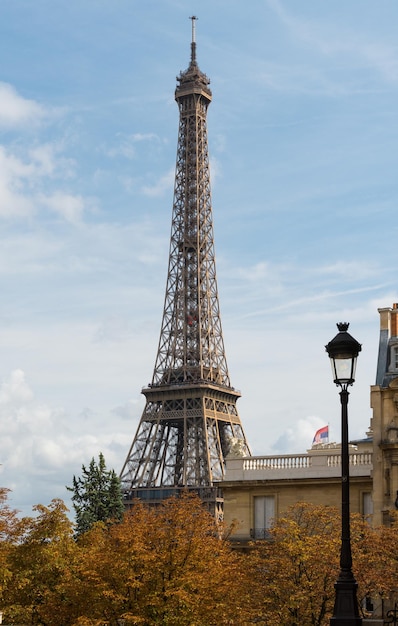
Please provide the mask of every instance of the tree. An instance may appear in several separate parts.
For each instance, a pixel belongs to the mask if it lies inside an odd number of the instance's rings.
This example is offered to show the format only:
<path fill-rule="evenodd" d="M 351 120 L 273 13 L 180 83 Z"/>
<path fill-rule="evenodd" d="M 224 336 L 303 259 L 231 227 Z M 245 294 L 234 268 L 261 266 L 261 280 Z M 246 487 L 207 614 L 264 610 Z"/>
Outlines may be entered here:
<path fill-rule="evenodd" d="M 270 531 L 271 541 L 256 542 L 248 558 L 252 572 L 252 600 L 263 620 L 259 624 L 283 624 L 287 626 L 325 626 L 329 623 L 335 598 L 334 584 L 338 576 L 340 567 L 339 562 L 341 542 L 341 513 L 333 507 L 318 506 L 302 502 L 291 507 L 284 516 L 278 519 Z M 353 558 L 353 572 L 358 583 L 358 597 L 360 606 L 364 606 L 366 596 L 390 598 L 397 589 L 398 569 L 397 549 L 398 541 L 398 526 L 372 528 L 358 513 L 351 516 L 351 539 Z"/>
<path fill-rule="evenodd" d="M 356 579 L 358 584 L 358 597 L 364 605 L 367 597 L 380 602 L 382 597 L 385 603 L 390 601 L 393 607 L 397 599 L 398 585 L 398 527 L 396 521 L 390 526 L 371 527 L 365 520 L 360 525 L 354 516 L 354 523 L 351 527 L 354 566 Z M 397 513 L 391 512 L 393 518 Z"/>
<path fill-rule="evenodd" d="M 73 486 L 66 489 L 73 492 L 72 500 L 76 515 L 76 537 L 88 531 L 96 521 L 102 521 L 121 520 L 124 512 L 124 506 L 121 488 L 120 481 L 114 470 L 107 470 L 104 456 L 100 452 L 98 465 L 93 456 L 88 469 L 82 464 L 82 477 L 73 477 Z"/>
<path fill-rule="evenodd" d="M 327 626 L 334 603 L 334 584 L 339 572 L 340 535 L 340 515 L 337 509 L 302 503 L 293 506 L 272 528 L 270 541 L 255 542 L 246 555 L 235 551 L 226 537 L 229 533 L 207 511 L 199 498 L 189 493 L 165 501 L 155 508 L 137 501 L 116 525 L 98 520 L 76 541 L 73 536 L 73 525 L 62 500 L 53 500 L 48 507 L 37 505 L 34 509 L 36 517 L 19 520 L 6 503 L 6 490 L 0 490 L 0 599 L 5 618 L 9 623 L 27 623 L 37 626 L 118 626 L 124 619 L 125 626 L 261 626 Z M 354 573 L 359 585 L 358 598 L 382 596 L 387 601 L 397 591 L 398 569 L 398 526 L 373 528 L 358 515 L 353 515 L 351 523 Z"/>
<path fill-rule="evenodd" d="M 0 599 L 3 604 L 4 598 L 9 583 L 12 577 L 12 569 L 10 563 L 10 557 L 15 546 L 23 534 L 24 530 L 24 523 L 18 517 L 16 510 L 10 508 L 7 501 L 9 490 L 5 488 L 0 488 Z"/>
<path fill-rule="evenodd" d="M 326 623 L 325 617 L 329 615 L 333 607 L 334 593 L 334 585 L 339 569 L 339 515 L 335 509 L 303 503 L 299 503 L 291 508 L 284 517 L 279 518 L 270 532 L 272 540 L 264 542 L 257 542 L 249 559 L 254 570 L 253 575 L 256 587 L 255 600 L 260 609 L 259 613 L 264 619 L 263 624 L 284 624 L 284 626 L 320 626 Z"/>
<path fill-rule="evenodd" d="M 117 626 L 123 619 L 126 626 L 231 626 L 246 626 L 252 623 L 248 618 L 250 603 L 245 566 L 241 564 L 243 557 L 232 550 L 228 541 L 222 537 L 222 527 L 206 510 L 198 497 L 187 494 L 178 499 L 173 498 L 154 508 L 137 502 L 118 524 L 97 521 L 75 541 L 73 534 L 73 525 L 62 500 L 53 500 L 48 507 L 41 505 L 34 506 L 35 516 L 20 520 L 21 526 L 5 557 L 7 573 L 0 604 L 6 620 L 11 623 L 27 623 L 37 626 L 90 626 Z M 9 537 L 2 534 L 0 543 Z"/>
<path fill-rule="evenodd" d="M 80 584 L 75 588 L 74 607 L 79 606 L 79 617 L 94 620 L 86 623 L 116 625 L 123 618 L 126 625 L 198 626 L 247 625 L 245 613 L 250 604 L 245 581 L 246 573 L 243 556 L 233 552 L 228 541 L 220 537 L 220 526 L 206 510 L 198 497 L 187 494 L 179 498 L 172 498 L 155 507 L 148 507 L 137 501 L 119 524 L 109 525 L 97 523 L 79 539 L 79 546 L 82 550 L 80 564 Z"/>
<path fill-rule="evenodd" d="M 74 562 L 78 554 L 78 547 L 73 538 L 73 526 L 67 515 L 67 509 L 62 500 L 53 500 L 49 506 L 37 505 L 33 509 L 38 516 L 21 520 L 24 532 L 9 555 L 9 566 L 11 575 L 8 581 L 7 590 L 3 593 L 2 607 L 6 620 L 13 623 L 46 624 L 50 625 L 61 624 L 67 626 L 73 623 L 70 619 L 70 604 L 68 596 L 63 591 L 70 586 L 70 580 L 74 570 Z"/>

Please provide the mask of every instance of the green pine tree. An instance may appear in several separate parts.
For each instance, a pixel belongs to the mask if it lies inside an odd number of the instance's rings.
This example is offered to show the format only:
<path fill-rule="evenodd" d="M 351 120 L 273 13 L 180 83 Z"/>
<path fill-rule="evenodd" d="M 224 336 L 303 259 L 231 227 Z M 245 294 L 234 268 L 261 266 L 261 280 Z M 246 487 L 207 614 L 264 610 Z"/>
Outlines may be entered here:
<path fill-rule="evenodd" d="M 73 486 L 66 488 L 73 493 L 72 500 L 76 516 L 76 537 L 90 529 L 95 522 L 100 521 L 122 520 L 124 509 L 123 498 L 120 481 L 114 470 L 107 470 L 104 456 L 100 452 L 98 465 L 93 456 L 88 469 L 82 464 L 82 476 L 77 478 L 73 476 Z"/>

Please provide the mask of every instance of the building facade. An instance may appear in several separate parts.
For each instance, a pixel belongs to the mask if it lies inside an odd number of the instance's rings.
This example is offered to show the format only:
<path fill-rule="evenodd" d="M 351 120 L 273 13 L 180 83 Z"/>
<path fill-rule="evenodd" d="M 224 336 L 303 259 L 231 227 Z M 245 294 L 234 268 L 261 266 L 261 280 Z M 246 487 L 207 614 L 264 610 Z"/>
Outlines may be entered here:
<path fill-rule="evenodd" d="M 273 521 L 279 517 L 292 505 L 300 501 L 322 505 L 341 506 L 341 472 L 339 444 L 319 444 L 301 455 L 268 456 L 262 457 L 228 457 L 226 461 L 226 473 L 222 486 L 224 497 L 224 511 L 226 523 L 237 523 L 235 540 L 241 542 L 267 537 L 267 532 Z M 373 525 L 390 524 L 391 520 L 390 512 L 398 507 L 398 303 L 390 308 L 379 309 L 380 321 L 380 335 L 376 382 L 371 388 L 371 398 L 372 416 L 369 431 L 363 440 L 350 442 L 350 510 L 366 516 Z"/>
<path fill-rule="evenodd" d="M 339 444 L 321 444 L 313 447 L 307 454 L 240 458 L 229 456 L 226 462 L 226 477 L 222 484 L 224 499 L 224 515 L 227 524 L 237 523 L 237 529 L 233 536 L 234 541 L 244 543 L 254 539 L 265 539 L 274 520 L 282 515 L 292 505 L 301 501 L 322 505 L 341 507 L 341 452 Z M 350 490 L 351 510 L 372 517 L 372 490 L 373 446 L 371 438 L 350 445 Z"/>
<path fill-rule="evenodd" d="M 380 320 L 380 330 L 379 349 L 376 379 L 376 384 L 371 387 L 371 405 L 373 412 L 371 422 L 371 428 L 373 439 L 373 488 L 374 524 L 390 524 L 390 510 L 398 508 L 398 304 L 394 303 L 392 308 L 379 308 Z"/>

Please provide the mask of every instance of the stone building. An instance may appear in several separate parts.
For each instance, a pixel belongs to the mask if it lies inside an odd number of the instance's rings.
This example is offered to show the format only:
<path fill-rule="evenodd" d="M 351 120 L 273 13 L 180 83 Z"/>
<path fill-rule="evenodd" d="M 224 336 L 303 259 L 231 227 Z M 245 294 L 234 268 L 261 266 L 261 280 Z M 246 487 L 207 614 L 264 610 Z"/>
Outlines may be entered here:
<path fill-rule="evenodd" d="M 227 458 L 226 477 L 222 484 L 224 496 L 224 516 L 227 524 L 237 520 L 238 528 L 232 539 L 244 543 L 252 539 L 264 539 L 273 521 L 286 511 L 288 507 L 300 501 L 340 507 L 341 501 L 341 457 L 339 444 L 321 444 L 314 447 L 305 454 L 241 458 L 231 457 Z M 352 511 L 372 516 L 372 471 L 373 445 L 371 437 L 354 443 L 350 444 L 350 497 Z"/>
<path fill-rule="evenodd" d="M 388 524 L 390 520 L 389 511 L 398 507 L 398 363 L 398 304 L 394 304 L 392 308 L 385 308 L 379 309 L 380 319 L 380 330 L 379 349 L 376 380 L 376 384 L 371 387 L 371 406 L 373 410 L 373 415 L 371 421 L 371 428 L 373 436 L 373 487 L 374 525 Z"/>
<path fill-rule="evenodd" d="M 341 507 L 341 481 L 340 444 L 332 443 L 315 445 L 304 454 L 256 457 L 228 457 L 226 461 L 226 471 L 222 486 L 224 498 L 224 516 L 227 523 L 237 521 L 239 526 L 234 539 L 244 543 L 254 538 L 266 538 L 271 522 L 285 512 L 290 505 L 300 501 Z M 350 511 L 362 513 L 374 525 L 390 523 L 390 511 L 398 507 L 398 303 L 391 308 L 380 308 L 380 336 L 376 383 L 371 388 L 371 405 L 373 412 L 369 430 L 365 439 L 350 442 Z"/>

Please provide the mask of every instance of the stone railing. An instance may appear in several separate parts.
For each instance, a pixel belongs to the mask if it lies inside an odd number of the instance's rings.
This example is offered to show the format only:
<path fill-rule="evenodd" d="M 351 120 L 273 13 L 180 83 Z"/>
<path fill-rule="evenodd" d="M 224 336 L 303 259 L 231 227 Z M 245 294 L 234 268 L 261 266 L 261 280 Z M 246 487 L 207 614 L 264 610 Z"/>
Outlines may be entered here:
<path fill-rule="evenodd" d="M 293 469 L 310 467 L 311 463 L 311 457 L 305 453 L 301 455 L 271 456 L 267 457 L 252 457 L 243 459 L 243 471 L 252 470 L 275 469 L 275 470 L 282 469 Z"/>
<path fill-rule="evenodd" d="M 349 462 L 350 466 L 365 465 L 372 465 L 372 452 L 363 452 L 361 453 L 350 453 L 349 458 Z M 328 455 L 327 460 L 328 467 L 339 467 L 341 464 L 341 454 L 334 454 L 332 455 Z"/>
<path fill-rule="evenodd" d="M 272 480 L 327 477 L 338 477 L 341 473 L 341 454 L 340 449 L 335 447 L 334 449 L 317 449 L 311 450 L 306 454 L 297 454 L 256 457 L 228 457 L 226 461 L 226 468 L 225 481 L 258 480 Z M 358 452 L 357 448 L 352 447 L 349 454 L 350 470 L 351 476 L 370 476 L 372 469 L 372 452 Z"/>

